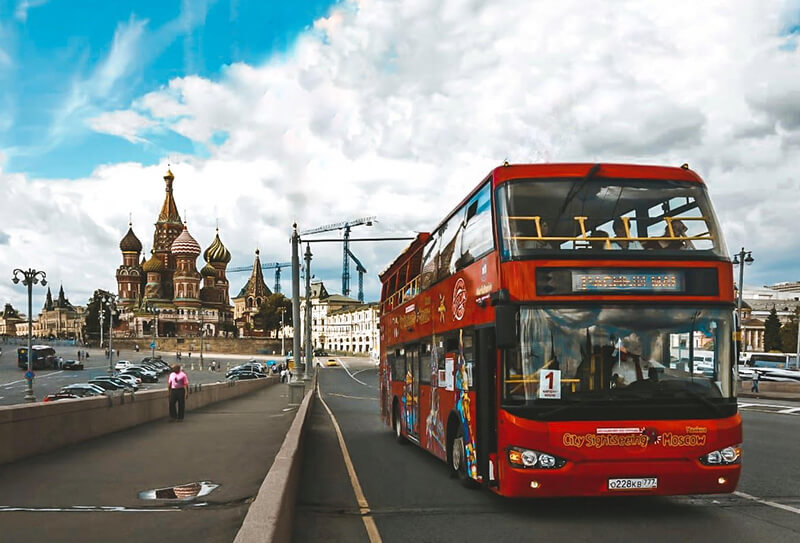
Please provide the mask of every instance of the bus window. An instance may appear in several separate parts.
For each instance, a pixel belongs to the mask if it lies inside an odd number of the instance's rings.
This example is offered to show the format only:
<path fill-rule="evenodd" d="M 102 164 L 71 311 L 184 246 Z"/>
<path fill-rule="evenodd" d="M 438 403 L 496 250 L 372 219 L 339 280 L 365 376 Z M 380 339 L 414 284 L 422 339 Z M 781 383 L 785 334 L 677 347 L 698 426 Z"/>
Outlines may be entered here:
<path fill-rule="evenodd" d="M 490 185 L 488 184 L 467 203 L 464 229 L 463 230 L 460 254 L 455 266 L 460 269 L 468 265 L 476 259 L 481 257 L 493 248 L 493 239 L 491 215 L 491 196 Z"/>
<path fill-rule="evenodd" d="M 425 245 L 422 260 L 421 285 L 421 289 L 426 289 L 436 282 L 439 245 L 439 233 L 434 233 Z"/>
<path fill-rule="evenodd" d="M 604 251 L 610 249 L 625 251 L 641 250 L 678 251 L 689 249 L 709 252 L 719 256 L 727 255 L 705 187 L 696 183 L 665 180 L 601 179 L 587 181 L 577 179 L 570 183 L 544 179 L 523 179 L 507 182 L 497 189 L 498 224 L 503 258 L 523 257 L 530 253 L 559 250 L 575 250 Z"/>
<path fill-rule="evenodd" d="M 438 267 L 437 280 L 441 280 L 447 277 L 456 271 L 456 261 L 460 255 L 460 242 L 463 225 L 464 209 L 462 208 L 457 211 L 440 229 L 441 234 L 440 251 Z"/>

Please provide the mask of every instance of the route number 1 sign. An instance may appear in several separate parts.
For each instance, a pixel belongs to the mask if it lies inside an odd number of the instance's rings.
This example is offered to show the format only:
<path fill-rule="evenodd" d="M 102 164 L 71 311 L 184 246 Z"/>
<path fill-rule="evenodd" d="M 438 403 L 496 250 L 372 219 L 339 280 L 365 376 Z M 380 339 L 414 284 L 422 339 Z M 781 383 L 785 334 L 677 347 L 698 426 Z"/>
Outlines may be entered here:
<path fill-rule="evenodd" d="M 539 382 L 538 399 L 561 399 L 561 383 L 560 385 L 561 374 L 561 370 L 541 369 L 539 372 Z"/>

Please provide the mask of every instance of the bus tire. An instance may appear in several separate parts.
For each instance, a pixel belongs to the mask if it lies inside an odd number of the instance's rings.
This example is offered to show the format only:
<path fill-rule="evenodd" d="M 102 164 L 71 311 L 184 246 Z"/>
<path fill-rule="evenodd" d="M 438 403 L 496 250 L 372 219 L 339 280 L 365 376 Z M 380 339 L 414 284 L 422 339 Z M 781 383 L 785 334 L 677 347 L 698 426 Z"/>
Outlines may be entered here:
<path fill-rule="evenodd" d="M 396 441 L 400 444 L 406 444 L 407 442 L 406 438 L 403 436 L 402 432 L 401 417 L 400 419 L 399 408 L 397 402 L 394 402 L 392 419 L 393 423 L 393 429 Z"/>
<path fill-rule="evenodd" d="M 449 460 L 451 473 L 451 476 L 458 478 L 464 487 L 474 489 L 478 487 L 478 483 L 467 475 L 466 460 L 463 430 L 459 424 L 450 445 L 450 456 Z"/>

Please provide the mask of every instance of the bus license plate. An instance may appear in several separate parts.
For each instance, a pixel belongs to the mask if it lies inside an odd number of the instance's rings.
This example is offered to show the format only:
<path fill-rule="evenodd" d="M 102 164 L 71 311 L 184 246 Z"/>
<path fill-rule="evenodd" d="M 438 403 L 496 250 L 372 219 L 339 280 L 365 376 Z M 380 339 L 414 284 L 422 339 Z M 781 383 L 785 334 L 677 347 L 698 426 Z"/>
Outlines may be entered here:
<path fill-rule="evenodd" d="M 608 490 L 630 490 L 653 489 L 657 488 L 657 478 L 610 478 L 608 481 Z"/>

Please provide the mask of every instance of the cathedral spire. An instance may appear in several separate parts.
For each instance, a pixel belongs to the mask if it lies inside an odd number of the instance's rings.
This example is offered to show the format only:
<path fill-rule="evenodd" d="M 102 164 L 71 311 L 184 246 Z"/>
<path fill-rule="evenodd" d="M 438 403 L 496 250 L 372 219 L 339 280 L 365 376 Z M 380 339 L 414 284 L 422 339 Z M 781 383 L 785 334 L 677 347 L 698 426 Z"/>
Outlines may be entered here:
<path fill-rule="evenodd" d="M 51 292 L 49 287 L 48 286 L 44 309 L 48 311 L 53 310 L 53 301 Z"/>
<path fill-rule="evenodd" d="M 164 176 L 166 195 L 158 220 L 159 224 L 166 222 L 171 223 L 182 224 L 181 218 L 178 212 L 176 204 L 173 195 L 173 188 L 174 176 L 169 168 Z"/>
<path fill-rule="evenodd" d="M 242 292 L 248 296 L 259 297 L 267 296 L 272 293 L 266 285 L 264 280 L 259 256 L 260 252 L 257 248 L 255 252 L 255 258 L 252 271 L 251 276 L 244 288 Z"/>

